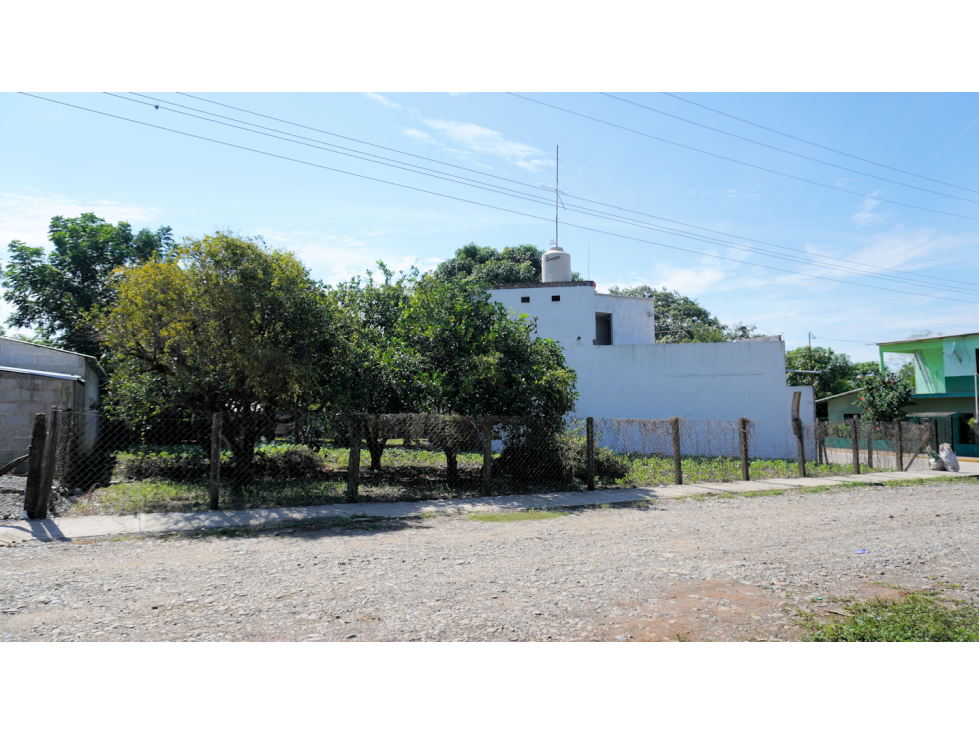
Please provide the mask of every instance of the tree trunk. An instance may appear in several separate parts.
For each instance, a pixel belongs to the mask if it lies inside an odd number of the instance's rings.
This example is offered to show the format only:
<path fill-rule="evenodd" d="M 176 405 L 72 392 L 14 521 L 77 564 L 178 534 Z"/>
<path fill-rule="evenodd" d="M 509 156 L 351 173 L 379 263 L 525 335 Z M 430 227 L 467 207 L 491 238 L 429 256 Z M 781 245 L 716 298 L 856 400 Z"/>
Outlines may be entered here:
<path fill-rule="evenodd" d="M 381 428 L 378 420 L 369 418 L 364 421 L 364 428 L 363 432 L 365 441 L 371 458 L 371 471 L 380 471 L 382 467 L 381 461 L 383 452 L 386 446 L 387 437 L 380 437 L 381 432 Z"/>
<path fill-rule="evenodd" d="M 255 444 L 260 432 L 255 416 L 247 415 L 235 421 L 236 424 L 232 442 L 233 466 L 231 493 L 239 498 L 244 491 L 254 480 L 254 464 Z"/>
<path fill-rule="evenodd" d="M 451 484 L 458 482 L 458 470 L 456 449 L 455 445 L 445 446 L 444 452 L 446 457 L 447 475 L 447 482 Z"/>

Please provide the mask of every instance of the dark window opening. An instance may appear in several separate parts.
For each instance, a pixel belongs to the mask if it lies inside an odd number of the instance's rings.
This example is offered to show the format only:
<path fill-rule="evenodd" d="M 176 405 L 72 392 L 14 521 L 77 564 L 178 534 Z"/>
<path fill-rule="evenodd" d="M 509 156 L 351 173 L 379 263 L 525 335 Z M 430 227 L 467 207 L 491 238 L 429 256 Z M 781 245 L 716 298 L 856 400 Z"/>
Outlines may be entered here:
<path fill-rule="evenodd" d="M 550 299 L 554 302 L 560 301 L 561 299 L 560 295 L 552 295 Z"/>
<path fill-rule="evenodd" d="M 596 338 L 594 342 L 595 345 L 613 345 L 612 334 L 611 314 L 607 313 L 596 313 Z"/>
<path fill-rule="evenodd" d="M 528 296 L 522 296 L 521 299 L 521 303 L 529 303 L 530 301 L 530 297 Z"/>

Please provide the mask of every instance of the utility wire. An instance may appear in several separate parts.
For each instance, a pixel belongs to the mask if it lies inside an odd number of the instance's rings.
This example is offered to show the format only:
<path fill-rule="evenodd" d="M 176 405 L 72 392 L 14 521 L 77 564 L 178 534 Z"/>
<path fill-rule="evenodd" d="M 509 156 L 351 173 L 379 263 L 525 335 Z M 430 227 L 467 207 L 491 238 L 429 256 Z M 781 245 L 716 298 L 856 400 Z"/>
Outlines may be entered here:
<path fill-rule="evenodd" d="M 901 173 L 962 190 L 979 193 L 979 190 L 953 184 L 918 174 L 860 157 L 771 128 L 730 114 L 674 94 L 663 92 L 663 94 L 684 102 L 765 130 L 854 159 Z"/>
<path fill-rule="evenodd" d="M 340 169 L 232 143 L 84 107 L 25 92 L 20 93 L 26 96 L 89 112 L 196 139 L 275 158 L 393 186 L 400 188 L 429 194 L 456 201 L 473 204 L 487 208 L 550 222 L 550 218 L 531 215 L 523 212 L 426 189 Z M 935 299 L 979 305 L 979 302 L 965 300 L 930 294 L 908 293 L 891 288 L 841 280 L 813 274 L 805 274 L 790 270 L 760 263 L 754 263 L 710 253 L 698 251 L 577 224 L 566 222 L 565 226 L 577 229 L 698 255 L 776 271 L 799 277 L 819 279 L 843 284 Z"/>
<path fill-rule="evenodd" d="M 178 92 L 178 94 L 212 104 L 252 115 L 355 142 L 360 144 L 378 148 L 445 166 L 465 171 L 469 173 L 505 181 L 510 184 L 514 184 L 537 189 L 534 185 L 454 164 L 365 141 L 297 123 L 189 94 Z M 799 253 L 798 249 L 755 239 L 723 233 L 716 230 L 618 206 L 578 196 L 567 194 L 566 198 L 582 201 L 630 213 L 728 237 L 735 237 L 741 240 Z M 912 278 L 940 281 L 957 284 L 974 285 L 978 284 L 924 274 L 908 273 L 899 269 L 889 268 L 821 254 L 821 258 L 902 274 Z M 258 127 L 262 127 L 233 118 L 219 115 L 188 106 L 170 102 L 166 103 L 221 118 L 231 120 Z M 164 101 L 145 95 L 138 95 L 158 101 Z M 291 133 L 282 133 L 299 137 Z M 303 138 L 310 140 L 316 140 L 311 138 Z M 373 155 L 358 151 L 366 155 Z M 405 162 L 404 165 L 413 165 Z M 272 130 L 275 128 L 262 128 Z M 343 150 L 355 150 L 347 148 Z M 394 160 L 384 158 L 382 160 Z M 682 231 L 676 230 L 677 234 Z"/>
<path fill-rule="evenodd" d="M 601 92 L 600 94 L 643 109 L 726 135 L 771 149 L 842 170 L 930 193 L 972 203 L 979 204 L 979 200 L 971 199 L 926 188 L 846 167 L 762 142 L 659 110 L 649 106 L 608 93 Z"/>
<path fill-rule="evenodd" d="M 320 143 L 314 144 L 244 127 L 219 120 L 214 120 L 167 107 L 165 101 L 144 95 L 138 95 L 164 104 L 154 104 L 109 93 L 105 94 L 131 102 L 229 127 L 306 146 L 408 171 L 497 193 L 537 203 L 548 203 L 542 195 L 521 193 L 495 184 L 488 184 L 454 174 L 448 174 L 440 171 L 383 157 L 328 143 L 263 126 L 255 126 L 260 128 Z M 611 215 L 592 209 L 572 204 L 570 211 L 594 216 L 608 220 L 687 238 L 712 244 L 719 244 L 726 247 L 806 265 L 823 267 L 840 272 L 890 281 L 905 285 L 917 286 L 921 284 L 911 280 L 831 264 L 807 258 L 770 252 L 766 250 L 685 232 L 660 225 L 646 223 L 619 215 Z M 957 286 L 946 290 L 954 290 L 967 295 L 979 296 L 979 292 Z M 231 120 L 247 125 L 254 124 L 221 115 L 224 120 Z M 187 109 L 193 109 L 198 112 L 202 111 L 182 105 L 178 105 Z M 420 170 L 414 171 L 403 166 L 409 166 Z M 364 154 L 372 158 L 364 158 Z M 859 264 L 863 267 L 873 267 Z"/>
<path fill-rule="evenodd" d="M 976 221 L 979 221 L 979 217 L 975 217 L 929 208 L 858 192 L 819 182 L 743 161 L 673 141 L 564 108 L 508 91 L 507 94 L 570 114 L 666 143 L 724 160 L 753 168 L 839 192 L 883 202 L 949 216 Z"/>

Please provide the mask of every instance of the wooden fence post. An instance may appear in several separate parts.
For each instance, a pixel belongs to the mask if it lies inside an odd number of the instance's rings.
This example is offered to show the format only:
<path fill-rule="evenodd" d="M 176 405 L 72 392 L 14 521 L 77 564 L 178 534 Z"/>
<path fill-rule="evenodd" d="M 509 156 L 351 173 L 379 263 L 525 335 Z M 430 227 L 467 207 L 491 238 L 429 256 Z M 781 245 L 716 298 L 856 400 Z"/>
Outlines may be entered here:
<path fill-rule="evenodd" d="M 493 460 L 492 453 L 493 429 L 494 425 L 493 418 L 489 416 L 483 416 L 483 472 L 482 476 L 483 482 L 483 496 L 489 496 L 492 489 L 492 464 Z"/>
<path fill-rule="evenodd" d="M 896 423 L 896 467 L 897 471 L 904 471 L 903 464 L 904 455 L 903 434 L 903 428 L 902 423 L 899 419 Z"/>
<path fill-rule="evenodd" d="M 868 460 L 867 463 L 868 467 L 872 469 L 874 468 L 873 453 L 873 448 L 874 430 L 876 426 L 876 421 L 871 421 L 867 430 L 868 434 L 867 445 Z"/>
<path fill-rule="evenodd" d="M 25 493 L 24 510 L 30 519 L 37 519 L 36 512 L 41 491 L 45 442 L 46 417 L 44 413 L 35 414 L 29 450 L 28 470 Z"/>
<path fill-rule="evenodd" d="M 43 519 L 47 518 L 48 503 L 53 483 L 57 459 L 57 451 L 59 443 L 60 411 L 53 407 L 44 448 L 44 463 L 39 496 L 35 512 L 36 519 Z"/>
<path fill-rule="evenodd" d="M 738 420 L 739 442 L 739 451 L 741 463 L 741 472 L 743 481 L 750 481 L 750 475 L 749 448 L 748 425 L 748 419 L 743 417 Z"/>
<path fill-rule="evenodd" d="M 349 418 L 350 422 L 350 445 L 348 467 L 348 475 L 346 501 L 350 503 L 356 503 L 358 498 L 361 447 L 363 422 L 361 414 L 351 414 Z"/>
<path fill-rule="evenodd" d="M 209 509 L 213 511 L 219 510 L 220 465 L 221 459 L 221 441 L 222 415 L 216 411 L 212 416 L 210 459 L 209 494 Z"/>
<path fill-rule="evenodd" d="M 586 445 L 587 467 L 587 490 L 594 490 L 595 486 L 595 449 L 594 418 L 589 416 L 586 420 Z"/>
<path fill-rule="evenodd" d="M 671 416 L 670 420 L 674 465 L 674 484 L 679 485 L 683 485 L 682 456 L 680 434 L 680 418 Z"/>
<path fill-rule="evenodd" d="M 854 417 L 851 421 L 850 425 L 852 456 L 853 472 L 858 475 L 860 474 L 860 468 L 859 447 L 858 443 L 859 439 L 859 418 Z"/>
<path fill-rule="evenodd" d="M 801 391 L 793 393 L 792 409 L 792 430 L 796 437 L 799 474 L 801 478 L 805 478 L 805 454 L 803 426 L 800 416 Z"/>

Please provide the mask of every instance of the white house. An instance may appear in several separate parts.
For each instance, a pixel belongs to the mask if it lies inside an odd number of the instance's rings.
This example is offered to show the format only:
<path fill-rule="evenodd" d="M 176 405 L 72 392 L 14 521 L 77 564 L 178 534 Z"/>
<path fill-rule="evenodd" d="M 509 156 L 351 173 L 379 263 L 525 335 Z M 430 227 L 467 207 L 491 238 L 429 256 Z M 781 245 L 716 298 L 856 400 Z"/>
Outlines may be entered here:
<path fill-rule="evenodd" d="M 556 246 L 544 254 L 543 283 L 495 285 L 490 296 L 516 314 L 524 313 L 537 319 L 537 336 L 556 340 L 564 346 L 566 362 L 577 374 L 577 415 L 599 418 L 662 419 L 674 416 L 689 419 L 776 421 L 787 422 L 791 416 L 792 392 L 802 391 L 801 417 L 806 423 L 815 421 L 812 388 L 787 387 L 784 344 L 779 337 L 765 337 L 730 343 L 656 344 L 653 300 L 597 293 L 594 281 L 570 281 L 570 256 Z"/>

